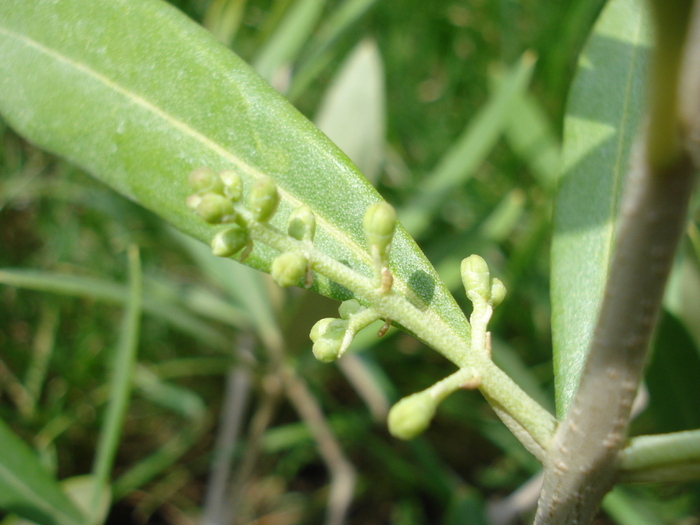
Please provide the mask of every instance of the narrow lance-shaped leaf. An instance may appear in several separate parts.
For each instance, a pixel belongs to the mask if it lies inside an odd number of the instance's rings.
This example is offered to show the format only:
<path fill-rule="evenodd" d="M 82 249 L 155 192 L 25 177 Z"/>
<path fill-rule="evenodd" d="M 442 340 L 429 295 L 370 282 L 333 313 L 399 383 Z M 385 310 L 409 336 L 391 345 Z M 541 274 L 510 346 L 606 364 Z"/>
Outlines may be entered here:
<path fill-rule="evenodd" d="M 362 218 L 365 209 L 380 198 L 347 158 L 320 132 L 238 58 L 205 31 L 168 4 L 157 0 L 97 2 L 84 0 L 40 1 L 6 0 L 0 7 L 0 114 L 20 133 L 44 148 L 65 157 L 194 237 L 209 242 L 218 228 L 204 224 L 184 204 L 191 191 L 186 180 L 189 172 L 203 165 L 216 170 L 231 169 L 240 174 L 247 189 L 264 174 L 273 177 L 279 186 L 282 202 L 272 223 L 283 226 L 292 210 L 304 202 L 315 212 L 318 225 L 314 243 L 320 250 L 368 277 L 372 275 L 371 259 L 364 246 Z M 393 245 L 394 288 L 456 335 L 469 331 L 461 312 L 413 241 L 400 227 Z M 275 252 L 257 242 L 246 264 L 268 271 Z M 319 276 L 314 282 L 314 289 L 331 297 L 348 299 L 348 291 Z"/>
<path fill-rule="evenodd" d="M 327 135 L 352 159 L 370 181 L 375 183 L 382 167 L 385 148 L 385 130 L 386 126 L 385 105 L 384 70 L 378 47 L 373 40 L 367 39 L 359 43 L 346 59 L 324 95 L 315 118 L 315 123 Z"/>
<path fill-rule="evenodd" d="M 41 524 L 54 525 L 76 525 L 84 523 L 85 519 L 64 493 L 56 480 L 42 467 L 33 451 L 18 437 L 0 419 L 0 509 L 6 512 L 13 512 L 22 517 Z"/>
<path fill-rule="evenodd" d="M 641 113 L 645 100 L 644 83 L 650 44 L 650 27 L 644 4 L 638 0 L 616 0 L 608 5 L 601 15 L 579 61 L 579 66 L 570 94 L 565 123 L 562 176 L 555 205 L 552 251 L 552 321 L 557 412 L 560 417 L 565 415 L 578 384 L 607 276 L 619 202 L 627 171 L 631 146 L 638 129 Z"/>

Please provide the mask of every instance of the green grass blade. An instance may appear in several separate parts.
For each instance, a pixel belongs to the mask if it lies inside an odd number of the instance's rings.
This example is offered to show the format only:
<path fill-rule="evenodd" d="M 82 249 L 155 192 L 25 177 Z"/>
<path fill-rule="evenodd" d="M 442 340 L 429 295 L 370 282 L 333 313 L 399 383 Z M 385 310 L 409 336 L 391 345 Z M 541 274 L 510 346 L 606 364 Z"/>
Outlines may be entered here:
<path fill-rule="evenodd" d="M 645 100 L 644 85 L 650 42 L 649 22 L 642 2 L 635 0 L 614 0 L 604 9 L 584 50 L 570 95 L 565 122 L 562 175 L 555 203 L 551 286 L 555 384 L 558 416 L 564 416 L 577 387 L 595 322 L 609 265 L 619 202 L 627 171 L 630 149 L 638 127 Z"/>
<path fill-rule="evenodd" d="M 343 34 L 357 22 L 374 4 L 377 0 L 344 0 L 322 23 L 309 45 L 308 52 L 304 54 L 298 67 L 295 71 L 287 95 L 290 100 L 294 101 L 303 94 L 324 68 L 329 65 L 335 55 L 333 46 Z"/>
<path fill-rule="evenodd" d="M 110 395 L 103 426 L 100 433 L 96 454 L 93 466 L 94 489 L 91 507 L 91 523 L 95 523 L 99 512 L 101 498 L 109 482 L 110 474 L 120 438 L 123 422 L 130 398 L 134 369 L 136 362 L 141 318 L 142 276 L 138 248 L 132 245 L 129 249 L 129 298 L 122 325 L 118 347 L 114 357 L 113 371 L 110 383 Z"/>
<path fill-rule="evenodd" d="M 221 333 L 176 304 L 181 299 L 191 311 L 214 320 L 226 322 L 234 326 L 246 326 L 248 322 L 245 313 L 201 289 L 193 288 L 179 297 L 178 292 L 161 283 L 156 284 L 152 282 L 146 288 L 142 306 L 144 312 L 167 322 L 182 332 L 216 348 L 227 348 L 228 340 Z M 0 284 L 46 292 L 79 297 L 87 297 L 112 303 L 126 304 L 128 300 L 128 289 L 123 285 L 103 279 L 42 271 L 11 268 L 2 268 L 0 272 Z"/>
<path fill-rule="evenodd" d="M 173 412 L 185 420 L 178 433 L 157 450 L 134 465 L 111 484 L 115 501 L 117 501 L 156 477 L 178 460 L 201 436 L 206 427 L 206 405 L 200 396 L 192 391 L 172 383 L 165 382 L 155 374 L 147 369 L 137 365 L 134 376 L 135 386 L 138 390 L 139 394 L 153 403 Z"/>
<path fill-rule="evenodd" d="M 80 525 L 86 522 L 83 516 L 62 490 L 58 483 L 41 465 L 36 455 L 27 444 L 14 434 L 4 422 L 0 419 L 0 510 L 13 513 L 42 525 Z"/>
<path fill-rule="evenodd" d="M 526 91 L 534 65 L 534 56 L 530 53 L 525 53 L 521 59 L 508 73 L 495 91 L 487 104 L 483 106 L 469 123 L 461 135 L 443 157 L 432 173 L 428 175 L 415 191 L 415 195 L 399 212 L 399 218 L 408 231 L 415 236 L 419 236 L 429 224 L 430 220 L 448 193 L 474 175 L 494 146 L 507 124 L 510 117 L 510 112 L 518 94 Z"/>
<path fill-rule="evenodd" d="M 214 256 L 208 248 L 200 243 L 186 236 L 179 234 L 174 236 L 189 253 L 195 261 L 202 272 L 214 284 L 218 286 L 231 298 L 243 307 L 248 313 L 259 338 L 267 348 L 280 349 L 283 343 L 281 332 L 267 288 L 263 280 L 265 276 L 241 265 L 232 265 L 229 261 Z M 229 345 L 232 349 L 234 345 L 232 341 Z"/>
<path fill-rule="evenodd" d="M 603 499 L 602 507 L 611 518 L 613 518 L 618 525 L 653 525 L 659 523 L 659 517 L 653 511 L 653 505 L 658 506 L 661 502 L 657 500 L 650 502 L 648 494 L 645 498 L 628 494 L 624 489 L 617 487 Z"/>
<path fill-rule="evenodd" d="M 32 350 L 32 358 L 25 374 L 24 385 L 30 401 L 29 410 L 27 415 L 31 418 L 34 414 L 42 394 L 49 370 L 49 366 L 54 349 L 60 320 L 60 314 L 57 306 L 48 301 L 42 305 L 35 341 Z"/>
<path fill-rule="evenodd" d="M 246 6 L 247 0 L 213 0 L 207 10 L 203 22 L 203 26 L 209 30 L 225 45 L 230 45 L 234 38 L 242 22 L 244 10 Z"/>
<path fill-rule="evenodd" d="M 316 247 L 366 276 L 372 276 L 371 260 L 366 250 L 361 222 L 365 209 L 381 198 L 345 155 L 263 80 L 208 32 L 165 3 L 157 0 L 130 1 L 120 0 L 104 4 L 83 0 L 31 3 L 20 0 L 6 0 L 0 7 L 0 113 L 16 130 L 41 147 L 65 157 L 124 194 L 141 203 L 183 231 L 208 243 L 217 229 L 202 222 L 184 204 L 191 191 L 186 178 L 192 170 L 204 165 L 215 169 L 237 169 L 247 187 L 265 173 L 276 178 L 283 201 L 272 223 L 282 227 L 292 209 L 304 202 L 317 214 Z M 430 306 L 427 313 L 438 317 L 457 335 L 467 334 L 468 329 L 462 313 L 418 247 L 400 227 L 392 249 L 395 291 Z M 245 264 L 267 271 L 276 252 L 258 243 Z M 337 299 L 349 298 L 348 291 L 320 277 L 314 281 L 314 290 Z"/>
<path fill-rule="evenodd" d="M 319 19 L 325 4 L 325 0 L 298 0 L 287 12 L 254 61 L 253 66 L 260 75 L 270 82 L 281 67 L 289 65 L 295 60 Z"/>
<path fill-rule="evenodd" d="M 559 169 L 561 145 L 554 132 L 546 114 L 538 101 L 532 94 L 525 92 L 518 95 L 505 131 L 505 136 L 509 144 L 514 151 L 527 165 L 531 173 L 542 187 L 546 190 L 552 190 L 556 185 Z M 496 85 L 503 80 L 497 78 Z"/>

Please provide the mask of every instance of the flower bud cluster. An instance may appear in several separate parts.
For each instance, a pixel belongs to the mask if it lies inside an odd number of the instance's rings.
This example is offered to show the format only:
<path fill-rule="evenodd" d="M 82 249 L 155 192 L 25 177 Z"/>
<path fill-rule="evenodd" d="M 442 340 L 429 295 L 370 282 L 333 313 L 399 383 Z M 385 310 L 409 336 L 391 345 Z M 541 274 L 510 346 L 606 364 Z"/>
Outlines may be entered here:
<path fill-rule="evenodd" d="M 187 199 L 187 205 L 205 221 L 211 224 L 224 224 L 229 225 L 224 229 L 220 230 L 211 241 L 212 252 L 216 255 L 222 257 L 229 257 L 250 246 L 251 242 L 247 225 L 241 218 L 234 205 L 241 199 L 243 186 L 240 176 L 231 170 L 225 170 L 218 174 L 209 168 L 203 167 L 191 173 L 189 177 L 189 183 L 196 192 Z"/>
<path fill-rule="evenodd" d="M 478 303 L 486 303 L 493 307 L 498 306 L 503 300 L 506 294 L 506 290 L 503 284 L 499 279 L 490 277 L 490 273 L 487 264 L 483 258 L 477 255 L 472 255 L 463 260 L 461 264 L 461 273 L 462 281 L 468 297 L 475 305 Z"/>
<path fill-rule="evenodd" d="M 317 322 L 311 330 L 310 337 L 313 342 L 312 352 L 318 360 L 324 362 L 332 362 L 343 355 L 351 343 L 356 333 L 381 317 L 374 308 L 367 308 L 361 305 L 353 299 L 341 303 L 339 309 L 340 319 L 334 318 L 325 318 Z"/>
<path fill-rule="evenodd" d="M 359 331 L 381 318 L 385 321 L 377 336 L 382 336 L 391 325 L 393 314 L 399 312 L 399 319 L 413 314 L 413 308 L 403 308 L 403 298 L 391 291 L 394 278 L 390 268 L 390 251 L 397 225 L 397 214 L 392 206 L 383 201 L 368 206 L 363 219 L 363 229 L 373 265 L 373 278 L 371 282 L 358 274 L 356 283 L 344 265 L 341 271 L 314 249 L 313 243 L 316 227 L 316 216 L 308 205 L 302 205 L 293 210 L 288 219 L 285 233 L 268 223 L 276 213 L 280 200 L 279 190 L 272 178 L 265 176 L 259 177 L 250 188 L 244 188 L 241 178 L 235 171 L 227 170 L 217 173 L 207 168 L 201 168 L 190 174 L 189 181 L 195 193 L 187 199 L 187 205 L 206 222 L 223 226 L 212 239 L 211 245 L 214 255 L 228 257 L 243 251 L 239 259 L 244 259 L 252 248 L 254 238 L 280 252 L 271 263 L 270 273 L 275 282 L 283 287 L 298 285 L 310 286 L 312 282 L 312 266 L 329 278 L 340 277 L 337 282 L 358 294 L 358 298 L 371 306 L 364 306 L 354 299 L 343 302 L 339 308 L 339 318 L 320 319 L 310 332 L 315 357 L 322 362 L 332 362 L 344 354 Z M 388 423 L 390 432 L 398 438 L 411 439 L 427 428 L 440 402 L 457 389 L 478 387 L 481 380 L 477 372 L 470 367 L 464 367 L 427 389 L 402 399 L 389 412 Z M 507 290 L 499 279 L 492 278 L 484 258 L 473 255 L 461 261 L 461 276 L 466 292 L 474 307 L 471 317 L 471 339 L 469 349 L 490 354 L 490 335 L 487 328 L 494 307 L 503 301 Z"/>
<path fill-rule="evenodd" d="M 250 232 L 252 223 L 265 224 L 274 216 L 280 201 L 279 191 L 273 179 L 266 176 L 258 178 L 244 198 L 243 183 L 241 177 L 234 170 L 224 170 L 217 174 L 209 168 L 199 168 L 190 175 L 189 183 L 196 192 L 188 198 L 187 205 L 208 223 L 228 225 L 215 235 L 211 243 L 212 251 L 216 256 L 227 257 L 234 255 L 245 248 L 249 252 L 252 248 L 252 240 Z M 295 248 L 282 252 L 273 260 L 270 271 L 272 278 L 282 287 L 297 285 L 301 282 L 307 287 L 311 285 L 312 277 L 309 259 L 302 249 Z M 289 218 L 287 228 L 289 237 L 300 241 L 313 242 L 316 226 L 316 218 L 310 207 L 303 205 L 293 211 Z M 241 257 L 245 257 L 246 251 Z"/>
<path fill-rule="evenodd" d="M 299 250 L 292 250 L 281 254 L 274 259 L 271 268 L 271 275 L 277 284 L 283 287 L 297 285 L 304 278 L 304 287 L 310 287 L 312 283 L 312 275 L 308 257 Z M 300 241 L 313 242 L 316 226 L 316 220 L 315 215 L 309 206 L 303 205 L 293 210 L 288 220 L 287 231 L 289 236 Z"/>
<path fill-rule="evenodd" d="M 341 349 L 349 323 L 347 320 L 334 318 L 325 318 L 318 321 L 312 328 L 310 333 L 310 337 L 313 342 L 312 350 L 315 357 L 321 362 L 328 363 L 338 359 L 341 355 Z"/>

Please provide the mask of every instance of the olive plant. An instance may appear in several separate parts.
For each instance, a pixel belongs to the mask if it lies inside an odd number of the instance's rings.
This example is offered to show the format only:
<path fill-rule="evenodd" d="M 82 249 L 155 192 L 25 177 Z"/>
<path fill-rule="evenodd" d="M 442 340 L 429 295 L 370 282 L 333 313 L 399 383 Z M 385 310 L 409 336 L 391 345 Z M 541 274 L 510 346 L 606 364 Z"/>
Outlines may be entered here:
<path fill-rule="evenodd" d="M 452 361 L 458 370 L 428 388 L 399 400 L 388 415 L 389 431 L 398 438 L 411 439 L 428 427 L 439 403 L 458 388 L 479 389 L 506 426 L 544 466 L 544 480 L 535 522 L 543 524 L 591 524 L 604 496 L 620 481 L 697 479 L 700 475 L 700 430 L 627 439 L 629 419 L 670 267 L 684 227 L 695 175 L 698 75 L 696 68 L 700 17 L 689 0 L 651 1 L 651 17 L 637 1 L 613 0 L 601 16 L 600 31 L 615 31 L 615 17 L 636 17 L 641 41 L 650 37 L 649 18 L 655 34 L 647 110 L 639 128 L 629 159 L 629 175 L 616 178 L 625 189 L 609 200 L 619 218 L 610 237 L 610 256 L 596 260 L 606 266 L 600 288 L 592 290 L 585 321 L 565 314 L 581 297 L 561 280 L 581 261 L 557 263 L 558 254 L 581 255 L 556 248 L 564 234 L 554 240 L 553 293 L 567 324 L 563 329 L 585 333 L 574 352 L 558 355 L 556 416 L 536 402 L 492 361 L 488 321 L 507 293 L 481 256 L 465 254 L 460 270 L 465 292 L 473 306 L 469 321 L 403 225 L 420 232 L 427 210 L 438 205 L 451 186 L 438 176 L 416 198 L 419 204 L 405 214 L 386 203 L 346 156 L 280 94 L 207 31 L 161 0 L 95 2 L 83 0 L 5 0 L 0 5 L 0 115 L 18 132 L 42 148 L 66 158 L 193 237 L 210 244 L 212 252 L 269 273 L 281 287 L 301 286 L 342 301 L 337 318 L 320 319 L 310 332 L 315 357 L 326 363 L 342 357 L 358 331 L 381 319 L 380 336 L 392 325 L 408 332 Z M 55 490 L 42 510 L 34 497 L 27 508 L 0 494 L 0 505 L 44 523 L 82 523 L 99 518 L 86 518 Z M 526 55 L 514 78 L 528 77 L 533 58 Z M 20 486 L 8 477 L 0 480 L 21 501 Z M 638 90 L 639 71 L 630 77 L 630 87 Z M 575 123 L 567 123 L 566 133 L 577 134 Z M 562 192 L 571 191 L 571 181 L 562 180 Z M 257 69 L 264 72 L 273 67 L 264 61 Z M 94 491 L 95 507 L 104 492 Z"/>

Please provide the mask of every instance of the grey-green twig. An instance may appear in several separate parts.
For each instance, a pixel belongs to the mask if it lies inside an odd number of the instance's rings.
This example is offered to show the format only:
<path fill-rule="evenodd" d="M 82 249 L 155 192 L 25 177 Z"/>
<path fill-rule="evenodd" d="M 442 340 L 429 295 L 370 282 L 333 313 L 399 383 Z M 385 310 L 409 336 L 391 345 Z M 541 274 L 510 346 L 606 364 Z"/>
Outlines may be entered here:
<path fill-rule="evenodd" d="M 346 301 L 341 307 L 341 319 L 323 319 L 316 324 L 311 335 L 314 345 L 314 353 L 321 361 L 331 361 L 343 355 L 356 332 L 378 319 L 384 319 L 385 325 L 378 335 L 382 335 L 391 322 L 400 325 L 455 363 L 460 368 L 453 376 L 437 384 L 432 397 L 436 402 L 458 387 L 478 387 L 508 425 L 530 451 L 539 458 L 554 432 L 555 422 L 554 417 L 528 396 L 491 361 L 487 327 L 493 308 L 505 297 L 505 288 L 499 280 L 490 278 L 486 264 L 479 256 L 473 256 L 464 260 L 477 281 L 464 278 L 468 296 L 475 305 L 471 318 L 474 328 L 469 339 L 462 339 L 446 328 L 444 322 L 394 289 L 390 258 L 392 241 L 397 222 L 395 210 L 386 202 L 377 202 L 368 208 L 363 223 L 373 266 L 373 277 L 367 277 L 318 250 L 313 243 L 315 220 L 313 213 L 308 207 L 303 206 L 291 212 L 286 233 L 269 222 L 276 211 L 279 195 L 272 179 L 265 178 L 246 193 L 238 176 L 230 170 L 217 174 L 206 168 L 200 168 L 189 177 L 195 193 L 188 198 L 187 204 L 207 222 L 225 225 L 212 239 L 212 248 L 215 254 L 227 257 L 250 251 L 254 243 L 262 243 L 281 253 L 272 263 L 271 274 L 278 284 L 308 286 L 314 274 L 319 274 L 341 285 L 354 294 L 356 301 Z"/>
<path fill-rule="evenodd" d="M 602 499 L 620 478 L 621 451 L 626 439 L 631 409 L 641 378 L 649 344 L 673 257 L 682 234 L 695 177 L 693 161 L 684 144 L 684 118 L 679 113 L 678 99 L 683 49 L 692 0 L 667 1 L 656 0 L 651 2 L 656 14 L 657 43 L 653 65 L 649 121 L 632 158 L 615 241 L 614 251 L 599 315 L 583 373 L 576 394 L 565 419 L 561 422 L 546 454 L 544 483 L 537 511 L 536 524 L 588 524 L 593 520 Z"/>

